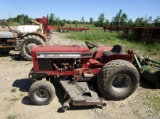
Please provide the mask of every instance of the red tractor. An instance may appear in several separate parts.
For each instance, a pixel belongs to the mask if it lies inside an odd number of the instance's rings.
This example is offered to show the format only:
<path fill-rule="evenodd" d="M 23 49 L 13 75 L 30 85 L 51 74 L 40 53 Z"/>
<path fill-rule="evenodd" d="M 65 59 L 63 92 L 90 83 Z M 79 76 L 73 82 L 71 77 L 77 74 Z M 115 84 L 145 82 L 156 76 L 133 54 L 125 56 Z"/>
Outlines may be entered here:
<path fill-rule="evenodd" d="M 87 46 L 69 45 L 61 45 L 39 46 L 34 46 L 32 49 L 33 64 L 33 68 L 29 74 L 29 79 L 33 79 L 36 80 L 31 86 L 29 90 L 29 97 L 33 104 L 42 105 L 48 104 L 52 101 L 54 97 L 55 92 L 54 86 L 48 81 L 55 80 L 57 76 L 66 94 L 69 98 L 63 105 L 63 109 L 68 109 L 70 101 L 74 106 L 100 105 L 105 106 L 106 104 L 98 97 L 95 86 L 92 85 L 94 81 L 96 81 L 98 89 L 103 96 L 107 99 L 112 100 L 122 100 L 130 96 L 136 89 L 139 83 L 139 73 L 133 64 L 131 63 L 132 59 L 132 54 L 121 54 L 123 48 L 119 45 L 115 45 L 114 47 L 102 46 L 98 46 L 86 41 Z"/>

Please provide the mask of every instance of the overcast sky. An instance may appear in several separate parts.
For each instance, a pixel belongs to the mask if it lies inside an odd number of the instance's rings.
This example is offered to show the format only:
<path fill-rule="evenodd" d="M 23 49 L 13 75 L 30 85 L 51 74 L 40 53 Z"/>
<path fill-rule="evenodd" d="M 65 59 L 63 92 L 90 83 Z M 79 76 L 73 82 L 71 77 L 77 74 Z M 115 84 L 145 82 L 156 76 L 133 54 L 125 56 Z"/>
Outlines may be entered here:
<path fill-rule="evenodd" d="M 99 15 L 103 13 L 105 14 L 105 18 L 111 20 L 113 16 L 114 16 L 118 13 L 121 8 L 122 12 L 127 14 L 128 18 L 132 18 L 133 22 L 137 17 L 146 17 L 152 16 L 153 20 L 159 16 L 160 16 L 160 0 L 5 0 L 1 0 L 0 5 L 0 19 L 6 19 L 10 17 L 16 17 L 17 15 L 24 14 L 28 15 L 29 17 L 36 18 L 41 18 L 42 16 L 46 16 L 50 14 L 51 13 L 55 14 L 55 16 L 61 18 L 59 19 L 74 20 L 81 20 L 82 16 L 87 21 L 88 21 L 91 16 L 94 20 L 98 20 Z"/>

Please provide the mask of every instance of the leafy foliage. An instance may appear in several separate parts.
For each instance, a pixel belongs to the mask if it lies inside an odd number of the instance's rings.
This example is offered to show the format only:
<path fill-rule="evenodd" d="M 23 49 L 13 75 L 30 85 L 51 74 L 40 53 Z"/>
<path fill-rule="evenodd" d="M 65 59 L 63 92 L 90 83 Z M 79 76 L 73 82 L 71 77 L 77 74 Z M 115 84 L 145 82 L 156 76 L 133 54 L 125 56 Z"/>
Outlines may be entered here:
<path fill-rule="evenodd" d="M 10 18 L 6 21 L 9 23 L 11 23 L 15 22 L 21 24 L 27 24 L 30 20 L 31 22 L 31 17 L 30 19 L 28 15 L 20 14 L 22 15 L 18 15 L 14 18 Z"/>
<path fill-rule="evenodd" d="M 112 25 L 125 26 L 129 26 L 146 27 L 160 27 L 160 16 L 153 20 L 152 17 L 153 16 L 146 17 L 148 16 L 142 17 L 138 17 L 134 22 L 132 19 L 128 18 L 128 16 L 127 14 L 122 12 L 122 9 L 120 9 L 118 13 L 112 18 L 111 22 L 106 18 L 104 13 L 101 13 L 96 21 L 95 20 L 94 22 L 92 17 L 90 17 L 89 21 L 85 21 L 84 17 L 80 17 L 82 18 L 78 21 L 79 20 L 68 20 L 64 19 L 62 20 L 55 16 L 55 14 L 51 13 L 49 16 L 49 24 L 53 26 L 57 25 L 60 26 L 64 26 L 66 24 L 76 24 L 74 25 L 83 24 L 94 24 L 95 27 L 100 27 Z M 8 22 L 13 25 L 14 24 L 28 24 L 28 21 L 31 21 L 32 17 L 31 19 L 28 15 L 22 14 L 21 15 L 17 15 L 15 18 L 11 18 L 7 19 Z"/>
<path fill-rule="evenodd" d="M 61 20 L 57 17 L 55 17 L 55 14 L 51 13 L 49 17 L 49 24 L 53 26 L 57 25 L 60 26 L 64 26 L 65 25 L 65 21 L 67 20 Z"/>
<path fill-rule="evenodd" d="M 137 50 L 142 52 L 146 52 L 143 54 L 147 55 L 151 55 L 152 57 L 156 57 L 156 60 L 159 61 L 160 61 L 160 44 L 156 43 L 148 44 L 145 42 L 138 42 L 126 39 L 125 40 L 122 36 L 121 38 L 121 33 L 111 32 L 113 33 L 107 32 L 103 32 L 103 29 L 100 27 L 91 27 L 90 30 L 85 33 L 79 32 L 70 32 L 71 35 L 66 36 L 69 37 L 69 38 L 83 41 L 89 41 L 97 44 L 101 44 L 114 45 L 118 44 L 123 46 L 124 51 L 127 51 L 129 49 L 133 49 L 133 51 L 137 51 Z"/>

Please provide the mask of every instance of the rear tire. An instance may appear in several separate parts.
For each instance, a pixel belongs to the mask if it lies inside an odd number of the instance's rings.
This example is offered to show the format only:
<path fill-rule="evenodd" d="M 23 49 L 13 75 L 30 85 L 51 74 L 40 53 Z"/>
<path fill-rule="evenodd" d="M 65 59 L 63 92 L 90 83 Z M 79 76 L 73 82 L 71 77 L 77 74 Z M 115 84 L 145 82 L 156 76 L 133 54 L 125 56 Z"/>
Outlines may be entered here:
<path fill-rule="evenodd" d="M 29 90 L 29 97 L 32 103 L 36 105 L 46 105 L 50 103 L 54 98 L 55 93 L 55 89 L 54 87 L 50 82 L 41 80 L 40 81 L 36 81 L 36 82 L 32 84 Z"/>
<path fill-rule="evenodd" d="M 137 70 L 134 66 L 134 65 L 127 61 L 123 60 L 114 60 L 109 62 L 105 65 L 104 65 L 99 74 L 98 77 L 97 84 L 98 82 L 98 87 L 100 91 L 107 99 L 112 100 L 122 100 L 130 96 L 136 89 L 139 83 L 139 74 Z"/>
<path fill-rule="evenodd" d="M 32 60 L 31 52 L 31 48 L 36 45 L 44 45 L 45 43 L 42 38 L 36 35 L 28 35 L 24 37 L 22 42 L 20 46 L 20 53 L 23 58 L 27 60 Z"/>

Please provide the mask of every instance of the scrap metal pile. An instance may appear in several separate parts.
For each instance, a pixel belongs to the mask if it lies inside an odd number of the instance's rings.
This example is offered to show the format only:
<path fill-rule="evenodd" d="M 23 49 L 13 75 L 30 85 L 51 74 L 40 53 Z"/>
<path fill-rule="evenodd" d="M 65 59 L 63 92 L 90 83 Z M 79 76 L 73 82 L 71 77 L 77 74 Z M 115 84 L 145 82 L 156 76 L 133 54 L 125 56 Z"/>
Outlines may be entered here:
<path fill-rule="evenodd" d="M 141 41 L 152 42 L 160 42 L 160 28 L 155 28 L 139 27 L 127 27 L 111 26 L 105 26 L 107 27 L 103 27 L 104 31 L 109 30 L 110 32 L 115 31 L 120 32 L 118 31 L 123 31 L 123 36 L 127 38 L 133 39 L 137 41 Z"/>

